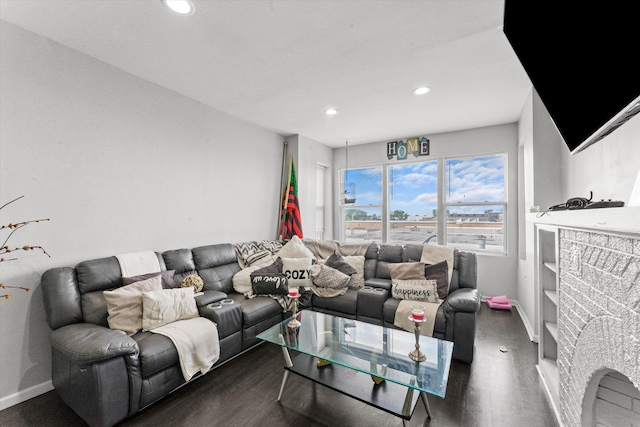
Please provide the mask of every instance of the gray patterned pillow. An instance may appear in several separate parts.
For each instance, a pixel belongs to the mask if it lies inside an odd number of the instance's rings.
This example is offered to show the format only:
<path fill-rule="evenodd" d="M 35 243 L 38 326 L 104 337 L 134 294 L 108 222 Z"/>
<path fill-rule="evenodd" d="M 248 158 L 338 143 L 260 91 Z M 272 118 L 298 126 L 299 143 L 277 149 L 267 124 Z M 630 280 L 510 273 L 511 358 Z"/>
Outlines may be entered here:
<path fill-rule="evenodd" d="M 348 287 L 350 276 L 324 264 L 316 264 L 311 267 L 310 274 L 311 279 L 314 285 L 320 287 L 338 289 Z"/>
<path fill-rule="evenodd" d="M 409 280 L 392 280 L 392 297 L 398 299 L 421 301 L 434 303 L 438 302 L 437 282 L 435 280 L 423 279 L 413 279 Z"/>

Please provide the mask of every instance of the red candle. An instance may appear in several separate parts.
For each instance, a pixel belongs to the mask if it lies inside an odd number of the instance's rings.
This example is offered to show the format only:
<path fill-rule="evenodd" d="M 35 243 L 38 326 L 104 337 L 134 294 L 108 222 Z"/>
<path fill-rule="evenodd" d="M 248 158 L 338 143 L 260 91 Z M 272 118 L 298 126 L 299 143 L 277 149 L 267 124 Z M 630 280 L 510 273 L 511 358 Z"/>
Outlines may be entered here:
<path fill-rule="evenodd" d="M 416 320 L 424 320 L 425 314 L 424 308 L 420 306 L 415 306 L 417 307 L 412 307 L 412 317 Z"/>
<path fill-rule="evenodd" d="M 299 296 L 299 292 L 298 288 L 289 288 L 288 296 L 294 298 Z"/>

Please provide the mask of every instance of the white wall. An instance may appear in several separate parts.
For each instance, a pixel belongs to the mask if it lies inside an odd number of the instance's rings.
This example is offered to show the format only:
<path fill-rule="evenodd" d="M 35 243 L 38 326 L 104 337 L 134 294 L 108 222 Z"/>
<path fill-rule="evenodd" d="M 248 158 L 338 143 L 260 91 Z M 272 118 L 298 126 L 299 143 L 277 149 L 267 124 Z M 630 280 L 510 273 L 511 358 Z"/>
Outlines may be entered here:
<path fill-rule="evenodd" d="M 478 288 L 483 296 L 506 295 L 510 298 L 516 298 L 518 244 L 518 176 L 517 172 L 518 162 L 518 129 L 516 123 L 426 136 L 430 139 L 430 156 L 424 160 L 430 160 L 447 157 L 504 152 L 508 155 L 508 176 L 507 191 L 509 203 L 507 216 L 508 226 L 508 254 L 503 256 L 478 253 Z M 403 162 L 394 159 L 388 160 L 386 153 L 386 141 L 361 145 L 349 146 L 349 168 Z M 345 148 L 334 149 L 334 194 L 339 194 L 339 170 L 345 166 Z M 337 208 L 334 214 L 334 232 L 337 239 L 340 226 L 340 213 Z"/>
<path fill-rule="evenodd" d="M 274 238 L 276 230 L 283 137 L 232 117 L 8 23 L 0 21 L 0 205 L 23 194 L 25 198 L 1 210 L 1 224 L 46 217 L 52 221 L 28 226 L 15 234 L 9 243 L 43 245 L 52 258 L 36 253 L 21 253 L 19 261 L 1 263 L 0 280 L 6 284 L 31 287 L 32 292 L 13 291 L 11 300 L 0 299 L 0 409 L 50 389 L 49 329 L 45 323 L 39 277 L 46 268 L 75 265 L 79 261 L 127 252 L 149 250 L 159 251 L 217 243 Z"/>
<path fill-rule="evenodd" d="M 523 205 L 527 211 L 530 206 L 540 206 L 540 210 L 546 210 L 552 205 L 562 203 L 572 197 L 588 197 L 592 190 L 594 200 L 605 199 L 621 200 L 628 204 L 635 181 L 640 171 L 640 116 L 635 117 L 602 140 L 579 153 L 571 155 L 554 125 L 547 111 L 536 92 L 533 91 L 523 110 L 519 123 L 519 140 L 524 153 L 524 170 L 520 171 L 521 184 L 525 189 Z M 529 215 L 529 221 L 525 221 L 526 210 L 520 217 L 520 221 L 525 222 L 524 249 L 526 256 L 518 261 L 518 273 L 517 298 L 523 319 L 530 335 L 534 340 L 538 332 L 537 294 L 534 275 L 534 227 L 535 215 Z"/>
<path fill-rule="evenodd" d="M 575 155 L 571 155 L 565 146 L 562 151 L 562 193 L 563 199 L 574 197 L 589 197 L 589 192 L 593 191 L 593 200 L 607 199 L 620 200 L 628 204 L 636 178 L 640 172 L 640 115 L 637 115 L 605 138 Z"/>

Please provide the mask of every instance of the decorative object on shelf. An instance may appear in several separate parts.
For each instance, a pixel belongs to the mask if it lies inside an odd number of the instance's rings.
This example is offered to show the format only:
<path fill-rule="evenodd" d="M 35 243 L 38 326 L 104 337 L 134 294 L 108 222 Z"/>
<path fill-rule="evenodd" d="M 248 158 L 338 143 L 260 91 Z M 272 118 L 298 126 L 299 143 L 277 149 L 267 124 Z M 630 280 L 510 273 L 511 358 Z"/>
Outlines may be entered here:
<path fill-rule="evenodd" d="M 426 322 L 425 315 L 425 310 L 423 306 L 419 305 L 411 305 L 411 316 L 408 318 L 415 323 L 415 327 L 414 331 L 416 340 L 415 349 L 409 353 L 409 358 L 414 361 L 419 362 L 426 360 L 426 356 L 420 350 L 419 338 L 420 336 L 420 323 Z"/>
<path fill-rule="evenodd" d="M 348 140 L 346 140 L 345 145 L 345 170 L 344 183 L 343 196 L 344 194 L 343 200 L 343 204 L 354 204 L 356 200 L 356 194 L 355 183 L 349 181 L 348 176 L 349 172 L 348 159 Z"/>
<path fill-rule="evenodd" d="M 49 218 L 44 219 L 30 220 L 16 223 L 10 223 L 6 225 L 2 225 L 0 228 L 0 233 L 4 230 L 11 230 L 2 243 L 0 250 L 0 263 L 17 260 L 19 258 L 5 258 L 4 255 L 10 253 L 22 250 L 23 251 L 28 251 L 39 250 L 50 258 L 50 256 L 42 246 L 30 245 L 24 245 L 21 247 L 12 248 L 8 246 L 8 241 L 16 231 L 32 223 L 38 223 L 44 221 L 49 221 Z M 28 292 L 32 289 L 27 287 L 13 286 L 6 285 L 0 282 L 0 289 L 21 289 Z M 21 196 L 0 206 L 0 210 L 1 210 L 10 204 L 24 197 L 25 196 Z M 0 295 L 0 298 L 9 299 L 12 295 L 7 293 Z"/>

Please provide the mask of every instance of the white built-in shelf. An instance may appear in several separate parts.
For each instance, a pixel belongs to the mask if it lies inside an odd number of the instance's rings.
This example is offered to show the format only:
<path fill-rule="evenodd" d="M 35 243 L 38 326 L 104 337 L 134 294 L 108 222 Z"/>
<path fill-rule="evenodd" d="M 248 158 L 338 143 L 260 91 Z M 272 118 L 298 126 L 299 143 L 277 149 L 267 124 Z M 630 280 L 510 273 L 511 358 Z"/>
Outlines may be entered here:
<path fill-rule="evenodd" d="M 554 273 L 557 273 L 557 267 L 555 262 L 544 262 L 543 265 Z"/>
<path fill-rule="evenodd" d="M 549 322 L 545 322 L 544 324 L 546 328 L 549 332 L 555 341 L 557 342 L 558 336 L 558 332 L 557 323 Z"/>
<path fill-rule="evenodd" d="M 544 294 L 557 306 L 558 304 L 558 295 L 557 291 L 553 290 L 544 290 Z"/>

